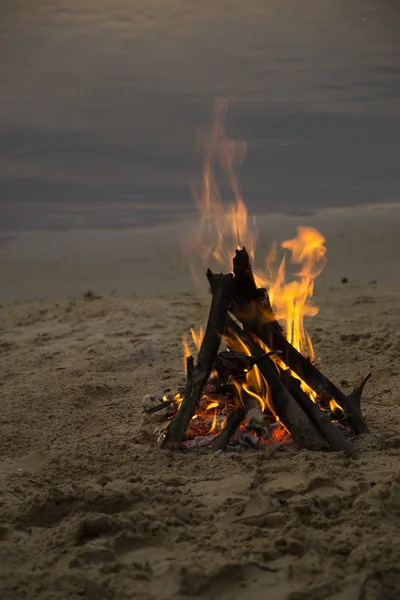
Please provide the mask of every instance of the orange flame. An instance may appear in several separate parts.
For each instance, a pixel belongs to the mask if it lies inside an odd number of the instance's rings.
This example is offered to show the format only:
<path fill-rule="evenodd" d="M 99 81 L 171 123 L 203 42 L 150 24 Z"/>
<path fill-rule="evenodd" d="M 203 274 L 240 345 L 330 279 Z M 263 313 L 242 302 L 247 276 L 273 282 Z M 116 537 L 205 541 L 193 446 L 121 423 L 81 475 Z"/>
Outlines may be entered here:
<path fill-rule="evenodd" d="M 226 136 L 224 128 L 224 123 L 227 107 L 227 100 L 221 100 L 214 103 L 211 127 L 203 134 L 198 136 L 198 141 L 203 153 L 203 171 L 201 179 L 192 186 L 192 193 L 199 209 L 201 215 L 194 241 L 190 241 L 191 250 L 195 250 L 191 264 L 192 274 L 197 281 L 196 261 L 200 258 L 201 263 L 213 268 L 213 261 L 222 266 L 226 270 L 231 271 L 232 253 L 235 247 L 244 245 L 253 259 L 257 235 L 254 222 L 249 223 L 247 210 L 243 200 L 235 171 L 235 167 L 242 164 L 246 155 L 247 145 L 244 141 L 235 141 Z M 234 200 L 223 201 L 217 182 L 220 171 L 227 180 Z"/>
<path fill-rule="evenodd" d="M 288 341 L 300 352 L 314 360 L 315 356 L 311 340 L 304 327 L 303 318 L 309 316 L 315 316 L 318 312 L 318 308 L 309 302 L 314 290 L 314 280 L 322 271 L 326 263 L 326 255 L 325 238 L 316 230 L 310 227 L 299 227 L 297 237 L 286 241 L 281 244 L 282 248 L 291 252 L 291 263 L 301 265 L 299 272 L 295 274 L 296 279 L 286 283 L 286 273 L 287 255 L 285 255 L 277 268 L 274 263 L 277 257 L 276 247 L 267 259 L 267 267 L 270 273 L 269 287 L 269 297 L 277 319 L 282 320 Z"/>
<path fill-rule="evenodd" d="M 191 354 L 186 337 L 184 335 L 182 338 L 183 356 L 183 361 L 185 373 L 187 370 L 187 359 Z"/>
<path fill-rule="evenodd" d="M 213 268 L 215 262 L 226 271 L 232 271 L 232 260 L 235 248 L 244 246 L 254 260 L 257 232 L 254 219 L 250 220 L 242 197 L 235 169 L 243 163 L 247 147 L 245 142 L 232 140 L 225 133 L 224 124 L 227 108 L 227 100 L 220 100 L 214 104 L 211 127 L 198 139 L 203 155 L 203 174 L 192 191 L 200 213 L 197 231 L 191 238 L 191 247 L 185 251 L 192 250 L 191 270 L 196 282 L 198 272 L 204 273 L 204 266 Z M 304 318 L 316 315 L 319 309 L 312 303 L 315 279 L 326 266 L 326 249 L 324 236 L 312 227 L 298 227 L 297 236 L 278 245 L 273 243 L 269 254 L 265 261 L 265 271 L 254 273 L 257 286 L 267 288 L 272 307 L 276 317 L 282 323 L 287 340 L 300 352 L 314 362 L 315 358 L 313 346 L 304 324 Z M 258 367 L 254 366 L 246 375 L 246 382 L 237 386 L 241 404 L 243 391 L 257 399 L 263 412 L 267 408 L 274 414 L 269 388 Z M 222 174 L 227 179 L 232 197 L 224 200 L 218 182 Z M 231 348 L 243 354 L 250 355 L 249 349 L 238 339 L 228 339 Z M 202 329 L 198 332 L 191 329 L 193 345 L 199 350 L 204 334 Z M 206 410 L 214 410 L 214 418 L 210 432 L 215 430 L 218 406 L 211 403 Z M 315 401 L 317 395 L 301 380 L 302 389 Z M 279 357 L 273 357 L 274 362 L 283 367 L 287 368 Z M 186 339 L 184 345 L 185 360 L 190 352 Z"/>
<path fill-rule="evenodd" d="M 256 365 L 246 374 L 246 381 L 240 385 L 236 382 L 234 382 L 238 393 L 240 404 L 243 404 L 243 398 L 242 389 L 250 395 L 256 398 L 260 405 L 261 410 L 264 411 L 268 405 L 268 407 L 273 413 L 273 407 L 270 399 L 269 388 L 264 378 Z M 226 337 L 227 340 L 232 349 L 247 356 L 251 355 L 250 351 L 240 338 L 234 334 L 234 337 Z"/>
<path fill-rule="evenodd" d="M 198 332 L 197 332 L 192 328 L 190 329 L 193 342 L 198 352 L 199 350 L 204 337 L 204 332 L 202 327 L 201 326 Z"/>

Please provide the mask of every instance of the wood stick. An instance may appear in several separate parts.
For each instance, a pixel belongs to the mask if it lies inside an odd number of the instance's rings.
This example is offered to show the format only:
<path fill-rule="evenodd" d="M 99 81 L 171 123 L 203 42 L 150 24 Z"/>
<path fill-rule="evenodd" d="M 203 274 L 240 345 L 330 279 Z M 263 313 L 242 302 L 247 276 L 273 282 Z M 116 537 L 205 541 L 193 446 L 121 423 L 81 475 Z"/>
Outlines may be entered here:
<path fill-rule="evenodd" d="M 269 427 L 270 423 L 268 418 L 262 411 L 259 403 L 257 399 L 249 394 L 243 389 L 242 400 L 245 408 L 246 424 L 246 428 L 250 431 L 254 431 L 265 440 L 269 439 L 271 436 Z"/>
<path fill-rule="evenodd" d="M 254 277 L 250 257 L 245 247 L 241 249 L 236 249 L 233 259 L 233 270 L 235 277 L 234 286 L 234 290 L 243 301 L 248 303 L 254 300 L 258 307 L 258 310 L 262 312 L 264 319 L 280 332 L 282 328 L 276 319 L 275 315 L 272 308 L 269 297 L 268 292 L 265 288 L 258 289 Z"/>
<path fill-rule="evenodd" d="M 329 444 L 332 449 L 347 452 L 350 456 L 353 452 L 353 448 L 349 440 L 343 434 L 339 428 L 332 422 L 330 413 L 321 410 L 301 388 L 301 381 L 291 376 L 289 370 L 286 371 L 281 371 L 281 377 L 293 397 L 299 405 L 313 422 Z"/>
<path fill-rule="evenodd" d="M 309 385 L 315 391 L 328 399 L 334 398 L 346 413 L 348 420 L 356 435 L 370 432 L 361 411 L 361 395 L 365 384 L 369 377 L 349 395 L 347 396 L 316 368 L 312 365 L 310 361 L 294 349 L 284 336 L 281 328 L 274 315 L 267 291 L 265 291 L 265 307 L 263 308 L 254 300 L 258 294 L 253 290 L 256 286 L 251 265 L 251 260 L 244 246 L 241 250 L 237 250 L 233 259 L 233 269 L 235 276 L 232 298 L 234 304 L 233 313 L 243 323 L 247 320 L 247 328 L 271 349 L 283 351 L 283 359 L 287 366 Z M 254 298 L 249 297 L 251 292 Z M 250 324 L 250 314 L 252 318 Z"/>
<path fill-rule="evenodd" d="M 257 289 L 249 255 L 245 247 L 241 248 L 243 249 L 237 248 L 233 260 L 233 269 L 236 284 L 242 295 L 247 301 L 251 301 L 257 297 Z"/>
<path fill-rule="evenodd" d="M 299 446 L 312 450 L 320 450 L 328 448 L 328 444 L 316 427 L 296 402 L 281 381 L 277 368 L 270 358 L 266 356 L 262 349 L 252 337 L 242 330 L 234 320 L 228 316 L 227 321 L 228 326 L 246 345 L 254 357 L 260 357 L 260 361 L 257 362 L 257 366 L 269 386 L 274 410 L 279 419 L 292 436 Z"/>
<path fill-rule="evenodd" d="M 231 412 L 227 418 L 226 424 L 220 433 L 215 437 L 211 443 L 211 448 L 215 451 L 224 450 L 228 444 L 232 436 L 236 431 L 245 417 L 245 412 L 243 408 L 236 408 Z"/>
<path fill-rule="evenodd" d="M 354 393 L 347 396 L 307 359 L 289 343 L 283 334 L 272 322 L 267 320 L 255 301 L 247 302 L 240 294 L 235 286 L 232 289 L 233 306 L 231 308 L 234 315 L 243 325 L 245 330 L 254 334 L 271 349 L 282 352 L 282 361 L 314 390 L 318 395 L 329 400 L 334 398 L 345 412 L 349 422 L 356 435 L 370 432 L 362 415 L 360 403 L 363 386 Z"/>
<path fill-rule="evenodd" d="M 208 279 L 213 281 L 214 291 L 205 334 L 199 352 L 196 367 L 192 356 L 187 358 L 187 382 L 183 400 L 178 411 L 169 426 L 161 443 L 161 448 L 175 449 L 179 448 L 184 438 L 185 432 L 188 426 L 203 392 L 204 387 L 210 375 L 219 347 L 222 334 L 224 329 L 226 317 L 233 281 L 232 274 L 214 274 L 208 269 L 207 274 Z"/>

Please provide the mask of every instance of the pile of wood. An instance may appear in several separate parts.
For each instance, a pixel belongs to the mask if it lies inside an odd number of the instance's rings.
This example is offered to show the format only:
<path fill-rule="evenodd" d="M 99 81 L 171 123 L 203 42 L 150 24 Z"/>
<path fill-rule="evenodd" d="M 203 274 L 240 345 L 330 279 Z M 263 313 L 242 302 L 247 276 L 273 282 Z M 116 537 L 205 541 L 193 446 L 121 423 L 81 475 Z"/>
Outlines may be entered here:
<path fill-rule="evenodd" d="M 223 450 L 245 420 L 248 428 L 263 437 L 268 437 L 272 422 L 277 419 L 300 447 L 315 450 L 331 449 L 351 453 L 353 448 L 346 431 L 359 435 L 369 431 L 362 414 L 360 402 L 363 388 L 371 373 L 364 378 L 351 394 L 346 395 L 331 381 L 306 357 L 299 352 L 288 342 L 280 325 L 273 314 L 267 291 L 256 286 L 248 253 L 245 248 L 237 250 L 233 262 L 233 274 L 215 274 L 208 270 L 207 275 L 212 294 L 212 300 L 206 330 L 200 347 L 196 364 L 190 355 L 187 360 L 187 381 L 182 400 L 179 404 L 172 398 L 167 406 L 160 407 L 170 415 L 167 427 L 160 437 L 161 448 L 176 449 L 181 447 L 187 431 L 210 383 L 211 372 L 217 373 L 216 385 L 224 386 L 231 391 L 225 395 L 229 409 L 219 434 L 211 438 L 210 444 L 214 450 Z M 262 412 L 258 400 L 243 390 L 241 384 L 255 364 L 269 387 L 269 410 Z M 329 410 L 329 403 L 333 399 L 340 408 L 340 425 L 336 422 L 338 415 Z M 315 393 L 315 402 L 302 388 L 300 379 Z M 230 352 L 219 352 L 222 337 L 228 342 Z M 233 401 L 234 393 L 241 389 L 240 397 Z M 249 355 L 242 353 L 243 343 L 246 347 Z M 274 361 L 273 355 L 279 355 L 279 361 Z M 265 346 L 271 351 L 265 353 Z"/>

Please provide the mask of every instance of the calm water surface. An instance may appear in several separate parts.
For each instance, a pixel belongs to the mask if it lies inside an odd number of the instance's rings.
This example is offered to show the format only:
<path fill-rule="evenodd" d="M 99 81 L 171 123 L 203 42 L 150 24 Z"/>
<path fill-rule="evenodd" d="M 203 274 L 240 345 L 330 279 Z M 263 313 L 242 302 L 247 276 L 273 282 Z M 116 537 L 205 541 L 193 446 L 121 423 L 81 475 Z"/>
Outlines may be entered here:
<path fill-rule="evenodd" d="M 246 201 L 253 212 L 280 211 L 305 212 L 318 207 L 400 201 L 400 6 L 397 1 L 349 0 L 33 0 L 3 0 L 0 7 L 0 214 L 2 230 L 23 227 L 149 223 L 174 218 L 194 210 L 188 187 L 194 166 L 195 131 L 206 119 L 214 97 L 228 96 L 231 100 L 227 124 L 230 136 L 249 141 L 249 151 L 240 175 Z"/>

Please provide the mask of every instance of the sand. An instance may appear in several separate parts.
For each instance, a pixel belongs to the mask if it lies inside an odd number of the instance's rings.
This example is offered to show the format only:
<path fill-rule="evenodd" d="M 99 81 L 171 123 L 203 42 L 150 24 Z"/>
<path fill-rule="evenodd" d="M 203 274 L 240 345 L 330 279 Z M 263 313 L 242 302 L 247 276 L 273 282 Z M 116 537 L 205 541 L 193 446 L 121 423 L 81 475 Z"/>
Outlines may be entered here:
<path fill-rule="evenodd" d="M 60 600 L 66 598 L 164 600 L 196 597 L 229 600 L 269 598 L 276 600 L 393 600 L 400 597 L 400 390 L 399 367 L 400 337 L 400 286 L 378 281 L 363 259 L 371 251 L 367 242 L 358 246 L 359 283 L 339 284 L 339 258 L 335 267 L 335 246 L 331 246 L 333 272 L 318 289 L 319 314 L 307 324 L 325 372 L 347 392 L 360 376 L 372 369 L 374 374 L 366 389 L 363 408 L 373 434 L 357 440 L 358 456 L 353 460 L 336 453 L 314 453 L 289 446 L 218 455 L 202 450 L 182 454 L 159 450 L 153 440 L 141 427 L 141 399 L 145 393 L 173 389 L 183 383 L 181 336 L 191 325 L 196 327 L 206 320 L 208 299 L 163 288 L 164 296 L 150 289 L 144 295 L 118 291 L 84 298 L 84 292 L 92 286 L 77 277 L 60 290 L 48 275 L 47 264 L 36 265 L 43 299 L 16 301 L 23 286 L 8 278 L 0 313 L 0 599 Z M 385 231 L 372 226 L 382 248 L 382 274 L 390 257 L 393 264 L 390 235 L 384 252 Z M 80 280 L 80 292 L 66 299 L 66 288 L 76 290 Z M 160 264 L 149 271 L 150 288 Z M 353 269 L 354 255 L 341 268 Z M 25 260 L 26 281 L 34 281 Z"/>

